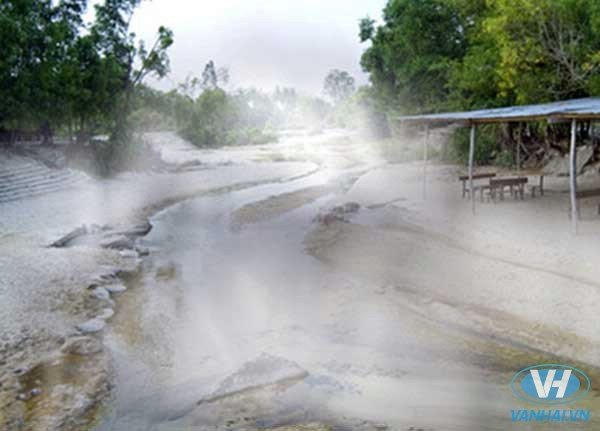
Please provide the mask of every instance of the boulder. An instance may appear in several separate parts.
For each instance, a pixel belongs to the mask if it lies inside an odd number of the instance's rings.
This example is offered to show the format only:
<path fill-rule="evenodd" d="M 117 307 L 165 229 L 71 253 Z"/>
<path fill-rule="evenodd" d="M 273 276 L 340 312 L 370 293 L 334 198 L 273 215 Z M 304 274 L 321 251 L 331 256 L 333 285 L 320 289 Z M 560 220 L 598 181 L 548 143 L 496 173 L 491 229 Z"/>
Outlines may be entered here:
<path fill-rule="evenodd" d="M 353 202 L 348 202 L 342 205 L 335 206 L 323 213 L 318 214 L 315 219 L 315 221 L 325 225 L 328 225 L 336 221 L 347 222 L 349 215 L 357 213 L 361 207 L 359 203 Z"/>
<path fill-rule="evenodd" d="M 308 376 L 308 372 L 292 361 L 279 357 L 263 353 L 257 358 L 242 365 L 239 370 L 225 379 L 218 385 L 217 389 L 204 399 L 198 401 L 198 405 L 212 402 L 250 390 L 257 390 L 275 385 L 290 385 L 300 381 Z"/>
<path fill-rule="evenodd" d="M 570 172 L 569 163 L 569 156 L 567 155 L 563 157 L 558 156 L 553 158 L 544 166 L 543 171 L 546 175 L 568 176 Z M 576 169 L 577 175 L 581 174 L 585 166 L 591 159 L 594 153 L 594 148 L 590 146 L 585 146 L 577 148 L 577 154 Z"/>
<path fill-rule="evenodd" d="M 103 345 L 101 341 L 95 338 L 88 336 L 78 336 L 69 338 L 61 348 L 61 351 L 66 354 L 71 354 L 83 356 L 92 355 L 101 352 L 103 349 Z"/>
<path fill-rule="evenodd" d="M 126 286 L 121 283 L 113 283 L 115 284 L 111 284 L 103 286 L 103 288 L 109 292 L 111 294 L 117 294 L 126 291 Z"/>
<path fill-rule="evenodd" d="M 109 307 L 102 309 L 98 315 L 95 317 L 97 318 L 105 321 L 111 319 L 114 314 L 114 310 L 111 308 L 107 308 Z"/>
<path fill-rule="evenodd" d="M 129 249 L 133 249 L 135 245 L 132 239 L 124 235 L 114 235 L 112 234 L 105 237 L 100 242 L 100 246 L 103 248 L 113 249 L 120 250 Z"/>
<path fill-rule="evenodd" d="M 84 225 L 75 229 L 51 244 L 50 247 L 60 248 L 65 247 L 71 242 L 75 239 L 86 234 L 87 234 L 87 227 Z"/>
<path fill-rule="evenodd" d="M 117 229 L 112 234 L 118 235 L 122 235 L 130 238 L 134 237 L 145 236 L 151 231 L 152 227 L 151 223 L 148 220 L 135 224 L 129 226 L 125 226 Z"/>
<path fill-rule="evenodd" d="M 109 290 L 104 287 L 97 287 L 92 290 L 92 296 L 98 299 L 103 300 L 110 300 L 110 294 Z"/>
<path fill-rule="evenodd" d="M 98 332 L 103 330 L 106 324 L 104 320 L 96 318 L 93 318 L 76 326 L 76 329 L 82 333 L 93 333 Z"/>

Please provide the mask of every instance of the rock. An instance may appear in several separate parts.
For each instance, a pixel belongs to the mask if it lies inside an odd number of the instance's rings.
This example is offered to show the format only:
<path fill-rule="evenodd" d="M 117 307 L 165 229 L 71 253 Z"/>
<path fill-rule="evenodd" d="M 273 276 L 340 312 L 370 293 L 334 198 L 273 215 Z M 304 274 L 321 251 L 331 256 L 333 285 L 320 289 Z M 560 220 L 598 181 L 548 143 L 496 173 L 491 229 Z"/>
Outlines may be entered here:
<path fill-rule="evenodd" d="M 330 214 L 319 215 L 317 216 L 316 221 L 327 226 L 328 225 L 333 223 L 336 221 L 345 221 L 343 218 L 338 216 L 334 214 Z"/>
<path fill-rule="evenodd" d="M 600 162 L 596 162 L 594 163 L 589 164 L 584 168 L 583 175 L 586 177 L 596 178 L 598 175 L 600 171 Z"/>
<path fill-rule="evenodd" d="M 104 287 L 95 287 L 92 292 L 92 296 L 98 299 L 103 300 L 110 300 L 110 293 L 108 289 Z"/>
<path fill-rule="evenodd" d="M 104 285 L 113 283 L 118 282 L 118 274 L 121 270 L 117 268 L 108 267 L 103 271 L 92 276 L 88 284 L 88 288 L 93 288 Z"/>
<path fill-rule="evenodd" d="M 114 310 L 111 308 L 107 308 L 109 307 L 102 309 L 100 313 L 96 316 L 96 318 L 104 320 L 109 320 L 114 314 Z"/>
<path fill-rule="evenodd" d="M 108 284 L 106 283 L 111 283 L 115 281 L 113 280 L 109 280 L 99 277 L 94 277 L 89 281 L 88 285 L 88 289 L 92 289 Z M 116 276 L 115 279 L 116 281 Z"/>
<path fill-rule="evenodd" d="M 307 371 L 303 369 L 296 363 L 283 358 L 264 353 L 254 360 L 245 363 L 239 370 L 222 381 L 218 387 L 212 394 L 198 402 L 199 405 L 205 403 L 211 402 L 249 390 L 256 390 L 267 386 L 281 384 L 292 384 L 301 380 L 308 376 Z"/>
<path fill-rule="evenodd" d="M 195 168 L 200 168 L 204 167 L 204 163 L 203 163 L 199 160 L 196 159 L 192 160 L 186 161 L 172 168 L 171 171 L 176 172 L 186 171 L 191 170 Z"/>
<path fill-rule="evenodd" d="M 347 222 L 348 218 L 347 216 L 358 212 L 360 208 L 360 204 L 353 202 L 349 202 L 342 205 L 335 206 L 329 210 L 316 216 L 315 221 L 323 224 L 328 225 L 336 221 Z"/>
<path fill-rule="evenodd" d="M 104 320 L 96 318 L 93 318 L 76 326 L 76 329 L 83 333 L 91 333 L 98 332 L 104 329 L 106 324 Z"/>
<path fill-rule="evenodd" d="M 72 231 L 51 244 L 50 247 L 54 247 L 59 248 L 67 246 L 71 241 L 87 233 L 87 229 L 85 225 L 77 228 Z"/>
<path fill-rule="evenodd" d="M 126 286 L 121 283 L 113 283 L 115 284 L 106 285 L 102 287 L 109 292 L 111 294 L 116 294 L 121 293 L 127 290 Z"/>
<path fill-rule="evenodd" d="M 114 232 L 115 235 L 122 235 L 128 237 L 135 237 L 144 236 L 148 234 L 151 230 L 152 226 L 148 220 L 141 222 L 141 223 L 119 229 Z"/>
<path fill-rule="evenodd" d="M 76 336 L 68 339 L 61 349 L 63 353 L 83 356 L 92 355 L 101 352 L 103 349 L 103 345 L 101 341 L 95 338 L 88 336 Z"/>
<path fill-rule="evenodd" d="M 348 202 L 343 205 L 343 210 L 345 214 L 349 214 L 359 212 L 361 205 L 355 202 Z"/>
<path fill-rule="evenodd" d="M 543 171 L 546 175 L 569 176 L 569 156 L 567 155 L 563 157 L 557 156 L 550 160 L 543 168 Z M 577 149 L 576 171 L 578 175 L 582 172 L 584 167 L 591 159 L 594 153 L 594 148 L 591 146 L 582 146 Z"/>
<path fill-rule="evenodd" d="M 21 393 L 17 395 L 16 399 L 20 401 L 26 401 L 30 399 L 31 398 L 30 394 L 26 393 Z"/>
<path fill-rule="evenodd" d="M 318 423 L 309 423 L 305 424 L 301 424 L 287 425 L 274 428 L 264 428 L 263 431 L 331 431 L 330 427 L 324 424 Z"/>
<path fill-rule="evenodd" d="M 132 258 L 134 259 L 139 257 L 138 253 L 136 250 L 126 249 L 120 251 L 119 254 L 121 257 L 130 259 Z"/>
<path fill-rule="evenodd" d="M 141 256 L 147 256 L 151 253 L 150 252 L 149 248 L 145 247 L 138 247 L 140 246 L 136 247 L 136 250 L 140 257 Z"/>
<path fill-rule="evenodd" d="M 108 235 L 100 242 L 100 246 L 103 248 L 122 250 L 125 249 L 134 249 L 134 241 L 126 236 L 124 235 Z"/>

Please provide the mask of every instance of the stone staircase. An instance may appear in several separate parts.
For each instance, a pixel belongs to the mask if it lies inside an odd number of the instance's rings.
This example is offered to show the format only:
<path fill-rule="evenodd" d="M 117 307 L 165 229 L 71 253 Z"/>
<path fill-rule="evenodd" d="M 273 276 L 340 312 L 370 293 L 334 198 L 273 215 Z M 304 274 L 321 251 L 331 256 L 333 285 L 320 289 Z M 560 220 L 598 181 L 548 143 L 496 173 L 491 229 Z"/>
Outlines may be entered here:
<path fill-rule="evenodd" d="M 62 190 L 79 185 L 90 179 L 84 173 L 70 169 L 65 168 L 57 169 L 51 168 L 41 162 L 29 157 L 14 154 L 7 151 L 0 151 L 0 204 Z"/>

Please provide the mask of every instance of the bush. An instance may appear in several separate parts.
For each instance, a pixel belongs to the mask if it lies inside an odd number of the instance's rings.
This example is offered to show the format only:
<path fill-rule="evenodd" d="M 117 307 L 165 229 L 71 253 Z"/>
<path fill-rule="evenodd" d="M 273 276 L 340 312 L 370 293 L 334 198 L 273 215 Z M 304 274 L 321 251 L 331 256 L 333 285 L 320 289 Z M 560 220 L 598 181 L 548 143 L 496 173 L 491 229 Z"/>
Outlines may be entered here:
<path fill-rule="evenodd" d="M 178 133 L 184 138 L 200 147 L 211 147 L 235 145 L 259 145 L 277 141 L 277 135 L 262 130 L 266 119 L 256 114 L 252 108 L 246 104 L 240 102 L 239 98 L 231 97 L 221 89 L 217 88 L 212 90 L 205 90 L 195 101 L 191 101 L 183 107 L 184 111 L 178 118 L 178 123 L 182 124 Z"/>
<path fill-rule="evenodd" d="M 511 168 L 515 166 L 515 158 L 513 153 L 509 151 L 505 150 L 499 152 L 495 160 L 495 164 L 499 166 L 507 168 Z"/>
<path fill-rule="evenodd" d="M 474 163 L 478 165 L 490 164 L 498 150 L 495 127 L 493 126 L 478 126 L 476 132 L 474 158 Z M 454 133 L 451 139 L 451 156 L 457 163 L 468 164 L 470 141 L 470 128 L 459 128 Z"/>

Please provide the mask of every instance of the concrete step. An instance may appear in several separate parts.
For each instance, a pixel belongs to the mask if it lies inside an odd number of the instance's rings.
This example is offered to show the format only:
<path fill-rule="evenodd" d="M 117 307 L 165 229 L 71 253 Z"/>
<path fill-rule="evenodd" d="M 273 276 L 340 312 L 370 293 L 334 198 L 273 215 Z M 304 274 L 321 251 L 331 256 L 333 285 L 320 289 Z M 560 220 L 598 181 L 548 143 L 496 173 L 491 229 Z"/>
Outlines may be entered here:
<path fill-rule="evenodd" d="M 13 189 L 52 181 L 56 182 L 74 175 L 73 173 L 67 170 L 52 170 L 50 171 L 37 172 L 34 174 L 29 174 L 21 177 L 17 177 L 13 180 L 0 180 L 0 193 Z"/>
<path fill-rule="evenodd" d="M 34 163 L 30 163 L 28 164 L 24 164 L 20 166 L 16 167 L 4 168 L 6 167 L 0 167 L 0 181 L 13 178 L 16 176 L 21 176 L 37 172 L 40 172 L 40 170 L 49 169 L 45 166 L 40 164 Z"/>
<path fill-rule="evenodd" d="M 86 181 L 84 180 L 74 177 L 62 182 L 45 185 L 40 185 L 10 192 L 11 193 L 0 194 L 0 203 L 4 203 L 28 198 L 50 193 L 64 190 L 84 183 Z"/>
<path fill-rule="evenodd" d="M 89 177 L 81 172 L 70 169 L 56 169 L 50 168 L 44 164 L 30 157 L 20 156 L 13 153 L 5 152 L 7 153 L 0 153 L 0 203 L 9 202 L 62 190 L 76 186 L 87 181 Z"/>

